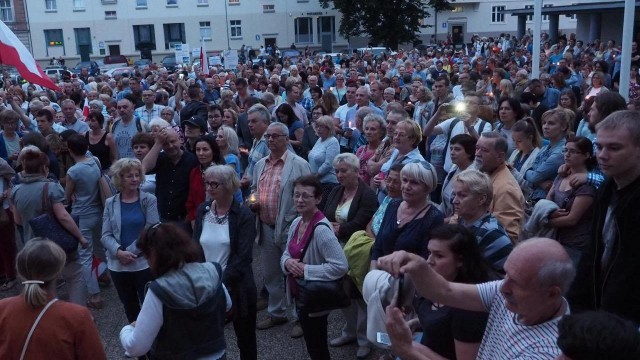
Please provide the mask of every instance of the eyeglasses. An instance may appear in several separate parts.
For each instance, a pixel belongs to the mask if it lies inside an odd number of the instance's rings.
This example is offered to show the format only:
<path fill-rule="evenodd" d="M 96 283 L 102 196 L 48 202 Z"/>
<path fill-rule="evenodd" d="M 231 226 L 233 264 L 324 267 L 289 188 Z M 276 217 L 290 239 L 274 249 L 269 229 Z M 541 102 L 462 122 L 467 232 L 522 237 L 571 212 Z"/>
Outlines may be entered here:
<path fill-rule="evenodd" d="M 278 137 L 288 137 L 288 135 L 280 134 L 265 134 L 264 136 L 266 140 L 272 139 L 277 140 Z"/>
<path fill-rule="evenodd" d="M 303 193 L 294 193 L 293 196 L 294 199 L 299 199 L 301 198 L 306 201 L 312 198 L 314 198 L 314 196 L 309 194 Z"/>
<path fill-rule="evenodd" d="M 567 148 L 566 147 L 562 149 L 562 153 L 565 154 L 575 155 L 576 154 L 583 154 L 585 153 L 576 150 Z"/>
<path fill-rule="evenodd" d="M 210 182 L 204 182 L 205 186 L 205 187 L 209 187 L 213 189 L 217 189 L 221 184 L 217 182 L 212 181 Z"/>

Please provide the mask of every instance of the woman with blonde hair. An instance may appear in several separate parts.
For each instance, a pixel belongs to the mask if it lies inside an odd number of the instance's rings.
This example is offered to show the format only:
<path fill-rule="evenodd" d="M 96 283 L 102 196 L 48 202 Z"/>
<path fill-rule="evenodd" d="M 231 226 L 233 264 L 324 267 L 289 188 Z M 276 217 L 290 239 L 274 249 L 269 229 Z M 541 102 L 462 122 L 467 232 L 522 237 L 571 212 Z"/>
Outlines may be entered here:
<path fill-rule="evenodd" d="M 135 321 L 140 311 L 140 307 L 144 299 L 146 283 L 152 279 L 147 260 L 135 244 L 140 233 L 145 229 L 159 222 L 159 216 L 156 197 L 152 194 L 140 190 L 140 186 L 145 177 L 141 162 L 137 159 L 125 158 L 117 161 L 111 166 L 112 179 L 114 187 L 118 190 L 117 194 L 106 200 L 102 222 L 102 236 L 101 241 L 106 251 L 111 277 L 129 322 Z"/>
<path fill-rule="evenodd" d="M 104 348 L 90 312 L 85 307 L 63 301 L 59 301 L 56 296 L 56 281 L 64 270 L 67 259 L 65 252 L 53 241 L 43 238 L 34 238 L 27 243 L 17 256 L 17 271 L 24 287 L 21 294 L 0 301 L 0 330 L 4 339 L 0 343 L 0 353 L 6 359 L 43 359 L 47 358 L 64 360 L 81 359 L 106 359 Z"/>

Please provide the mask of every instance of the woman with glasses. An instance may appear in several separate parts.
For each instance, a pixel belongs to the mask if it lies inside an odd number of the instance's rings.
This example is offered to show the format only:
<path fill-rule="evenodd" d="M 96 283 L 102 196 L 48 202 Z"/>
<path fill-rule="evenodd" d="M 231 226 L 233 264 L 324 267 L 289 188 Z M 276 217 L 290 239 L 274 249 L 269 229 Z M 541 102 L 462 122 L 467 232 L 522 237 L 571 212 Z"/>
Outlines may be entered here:
<path fill-rule="evenodd" d="M 293 221 L 289 229 L 287 245 L 279 263 L 286 277 L 287 293 L 295 300 L 298 293 L 296 278 L 312 281 L 333 281 L 342 277 L 348 272 L 348 264 L 344 253 L 334 233 L 328 220 L 318 208 L 322 198 L 322 187 L 316 175 L 309 175 L 300 177 L 294 181 L 294 187 L 293 196 L 296 209 L 300 216 Z M 313 360 L 326 360 L 331 358 L 327 344 L 327 320 L 330 311 L 311 313 L 306 309 L 298 307 L 297 311 L 300 324 L 309 356 Z M 308 250 L 303 254 L 305 246 Z"/>
<path fill-rule="evenodd" d="M 585 95 L 585 99 L 589 99 L 597 96 L 599 93 L 610 90 L 605 86 L 606 82 L 606 76 L 598 66 L 596 66 L 596 70 L 591 75 L 591 84 L 584 93 Z"/>
<path fill-rule="evenodd" d="M 340 152 L 340 147 L 338 141 L 335 136 L 335 130 L 333 120 L 330 116 L 322 116 L 315 122 L 315 129 L 318 139 L 311 150 L 308 155 L 308 160 L 311 172 L 318 175 L 323 188 L 322 195 L 323 200 L 320 204 L 318 208 L 323 209 L 328 196 L 334 187 L 338 185 L 338 180 L 336 176 L 336 172 L 333 165 L 333 161 Z"/>
<path fill-rule="evenodd" d="M 313 148 L 318 139 L 318 135 L 316 133 L 315 127 L 319 118 L 325 115 L 328 115 L 327 111 L 324 105 L 318 104 L 312 108 L 311 113 L 311 118 L 309 124 L 304 128 L 304 132 L 302 142 L 303 153 L 308 156 L 309 151 Z"/>
<path fill-rule="evenodd" d="M 137 246 L 148 260 L 149 266 L 156 277 L 149 285 L 140 313 L 136 321 L 124 327 L 120 332 L 120 340 L 127 356 L 134 357 L 143 356 L 150 351 L 151 359 L 224 359 L 226 351 L 224 336 L 225 313 L 231 309 L 232 301 L 223 282 L 223 274 L 219 264 L 211 262 L 203 262 L 202 249 L 177 225 L 173 223 L 156 225 L 144 231 L 137 241 Z"/>
<path fill-rule="evenodd" d="M 106 200 L 103 217 L 101 241 L 106 251 L 108 268 L 119 298 L 124 307 L 125 313 L 129 322 L 135 321 L 140 311 L 140 307 L 145 297 L 145 285 L 152 277 L 147 260 L 136 245 L 136 241 L 143 230 L 159 222 L 159 216 L 156 196 L 140 190 L 140 186 L 144 181 L 145 177 L 140 160 L 126 158 L 116 161 L 111 168 L 113 185 L 119 193 Z"/>
<path fill-rule="evenodd" d="M 197 208 L 201 203 L 205 201 L 206 195 L 203 177 L 205 170 L 212 165 L 225 165 L 225 160 L 214 137 L 210 135 L 199 136 L 194 145 L 195 152 L 199 165 L 193 168 L 190 173 L 189 193 L 185 205 L 187 212 L 187 220 L 190 221 L 192 226 L 194 222 Z"/>
<path fill-rule="evenodd" d="M 347 96 L 346 98 L 347 90 L 345 78 L 344 73 L 337 73 L 335 77 L 336 81 L 336 85 L 335 88 L 331 88 L 330 91 L 335 96 L 337 100 L 339 105 L 343 105 L 347 103 Z"/>
<path fill-rule="evenodd" d="M 86 121 L 88 122 L 90 130 L 85 133 L 85 136 L 89 144 L 88 148 L 92 155 L 98 158 L 100 162 L 102 170 L 108 170 L 113 162 L 115 162 L 118 158 L 118 150 L 112 134 L 104 130 L 104 117 L 101 112 L 95 112 L 91 111 L 87 117 Z"/>
<path fill-rule="evenodd" d="M 373 158 L 386 135 L 386 122 L 382 116 L 375 114 L 367 114 L 363 120 L 363 127 L 364 133 L 367 143 L 361 146 L 357 149 L 355 154 L 358 159 L 360 164 L 359 175 L 360 179 L 370 185 L 372 177 L 376 175 L 376 173 L 369 173 L 368 161 Z"/>
<path fill-rule="evenodd" d="M 205 261 L 219 263 L 222 269 L 222 281 L 229 290 L 232 298 L 233 308 L 231 315 L 237 340 L 237 344 L 240 351 L 240 359 L 244 360 L 257 359 L 256 324 L 256 311 L 257 293 L 252 268 L 252 253 L 253 245 L 256 234 L 254 217 L 250 210 L 234 198 L 233 194 L 239 190 L 239 179 L 236 172 L 228 166 L 222 165 L 215 165 L 208 168 L 204 174 L 204 181 L 207 194 L 209 199 L 200 205 L 197 211 L 193 235 L 193 239 L 199 243 L 203 250 Z"/>
<path fill-rule="evenodd" d="M 571 185 L 569 176 L 558 175 L 555 179 L 552 187 L 546 198 L 559 205 L 559 209 L 549 215 L 549 226 L 557 229 L 556 239 L 563 245 L 576 265 L 585 246 L 590 237 L 590 233 L 592 217 L 591 207 L 595 198 L 596 190 L 592 185 L 583 184 L 575 188 Z M 593 143 L 585 137 L 570 137 L 562 150 L 564 157 L 565 169 L 571 174 L 586 174 L 596 166 L 596 159 L 593 153 Z M 566 171 L 561 174 L 568 174 Z"/>

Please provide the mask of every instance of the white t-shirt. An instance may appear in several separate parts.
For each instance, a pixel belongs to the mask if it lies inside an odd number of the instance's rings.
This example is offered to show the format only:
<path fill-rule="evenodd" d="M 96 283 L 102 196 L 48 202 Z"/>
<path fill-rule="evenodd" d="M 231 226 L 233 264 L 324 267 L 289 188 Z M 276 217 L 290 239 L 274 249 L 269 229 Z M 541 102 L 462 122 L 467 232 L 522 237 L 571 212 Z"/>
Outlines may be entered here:
<path fill-rule="evenodd" d="M 448 138 L 450 139 L 457 135 L 462 134 L 468 134 L 464 123 L 461 119 L 454 125 L 453 129 L 449 129 L 456 118 L 455 117 L 446 120 L 435 127 L 440 128 L 445 136 L 446 138 L 450 131 L 452 135 Z M 478 118 L 474 125 L 474 129 L 480 134 L 484 132 L 492 131 L 492 127 L 491 123 L 482 120 Z M 449 144 L 446 144 L 445 152 L 444 169 L 447 174 L 450 171 L 453 163 L 452 162 L 449 153 Z M 482 129 L 480 128 L 481 124 L 484 125 Z"/>
<path fill-rule="evenodd" d="M 349 106 L 348 104 L 344 104 L 339 107 L 336 111 L 334 116 L 335 118 L 339 118 L 340 120 L 341 127 L 344 127 L 344 125 L 347 119 L 347 115 L 350 110 L 355 109 L 357 108 L 357 104 L 352 105 L 354 106 Z"/>
<path fill-rule="evenodd" d="M 203 218 L 203 224 L 202 233 L 200 238 L 200 242 L 207 262 L 215 262 L 219 263 L 223 271 L 225 270 L 230 254 L 230 244 L 229 225 L 227 224 L 221 225 L 210 222 Z"/>

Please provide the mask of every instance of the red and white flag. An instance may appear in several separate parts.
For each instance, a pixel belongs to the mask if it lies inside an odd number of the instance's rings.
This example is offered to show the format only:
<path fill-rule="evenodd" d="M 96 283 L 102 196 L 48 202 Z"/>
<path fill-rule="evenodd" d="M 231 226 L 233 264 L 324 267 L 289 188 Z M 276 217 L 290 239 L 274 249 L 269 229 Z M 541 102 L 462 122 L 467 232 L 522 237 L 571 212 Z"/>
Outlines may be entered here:
<path fill-rule="evenodd" d="M 201 38 L 200 59 L 201 69 L 203 74 L 209 75 L 209 68 L 208 59 L 205 48 L 204 43 L 204 38 Z"/>
<path fill-rule="evenodd" d="M 90 112 L 89 101 L 87 97 L 85 97 L 84 102 L 83 111 L 83 115 L 85 119 L 85 121 L 87 121 L 86 117 L 87 118 Z"/>
<path fill-rule="evenodd" d="M 32 55 L 23 44 L 9 28 L 0 20 L 0 63 L 13 66 L 17 69 L 21 76 L 28 82 L 59 91 L 59 89 L 43 71 L 37 63 Z"/>

